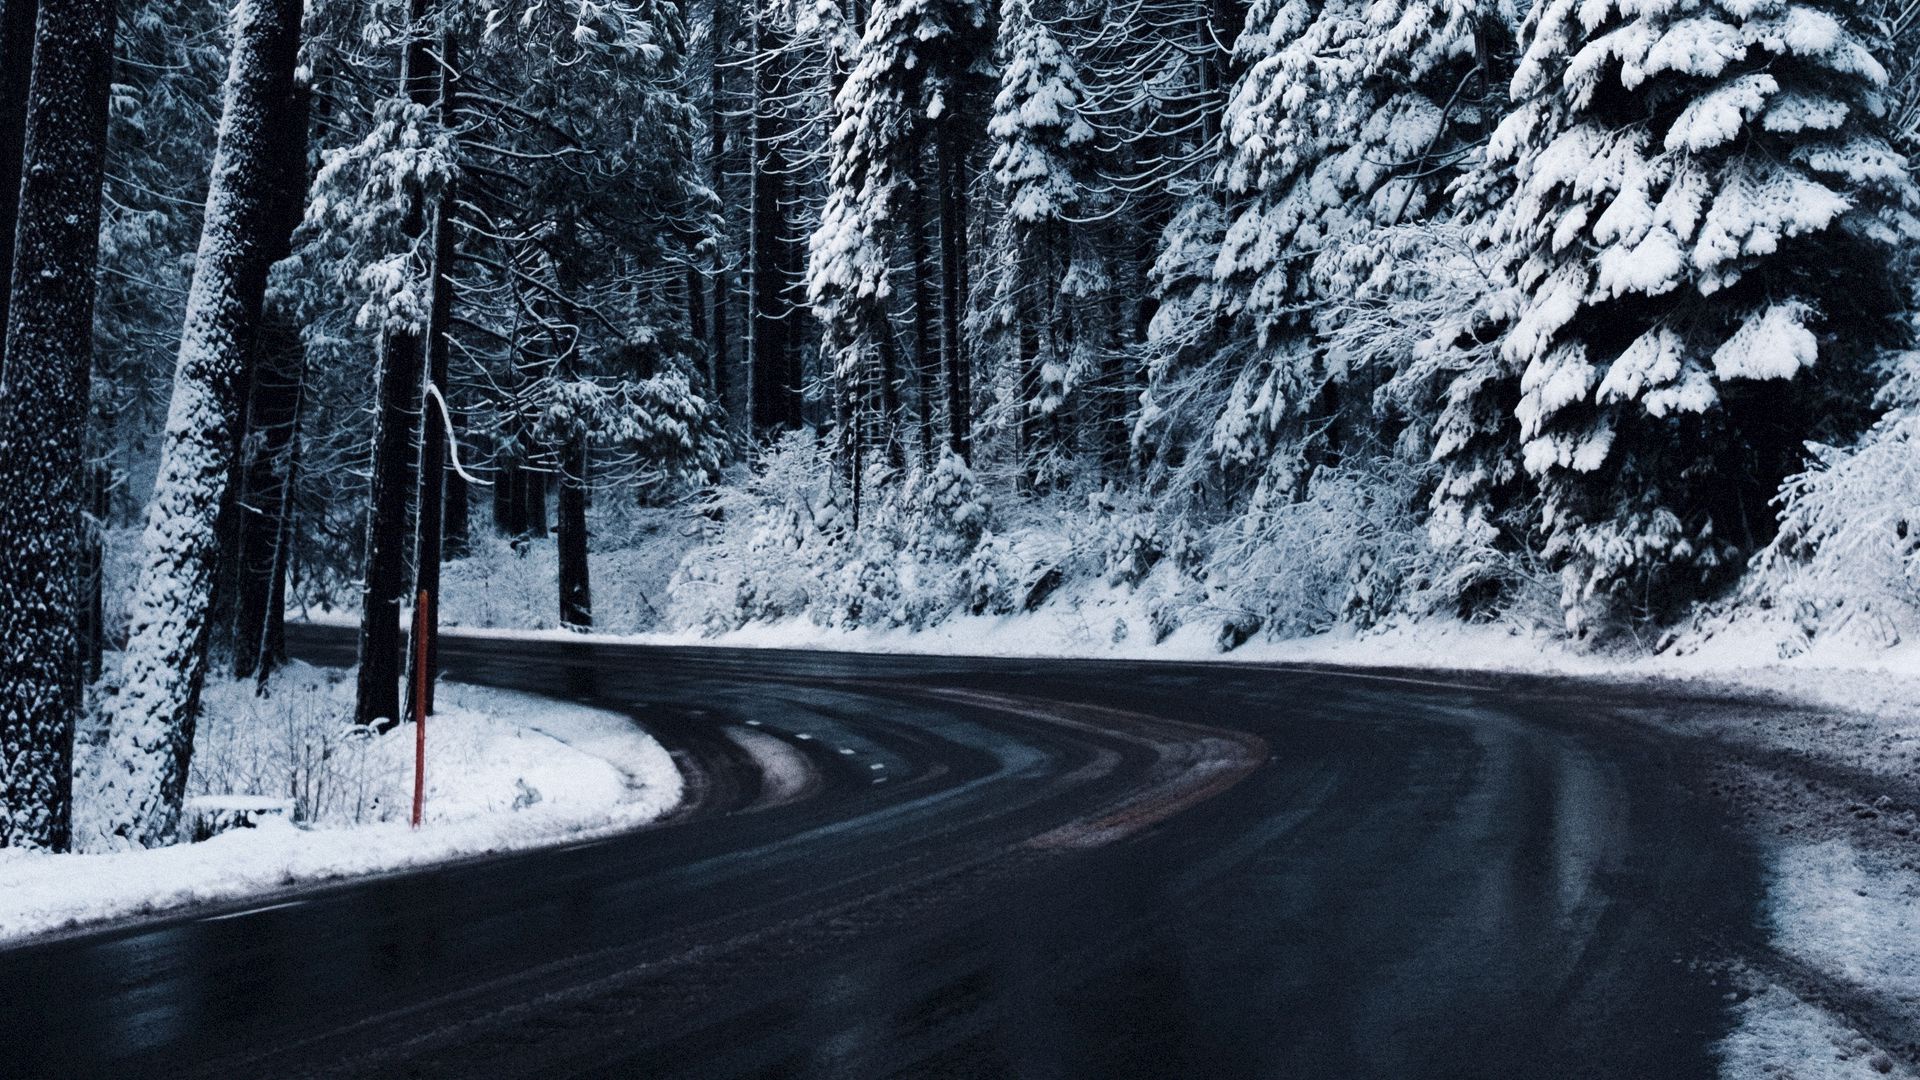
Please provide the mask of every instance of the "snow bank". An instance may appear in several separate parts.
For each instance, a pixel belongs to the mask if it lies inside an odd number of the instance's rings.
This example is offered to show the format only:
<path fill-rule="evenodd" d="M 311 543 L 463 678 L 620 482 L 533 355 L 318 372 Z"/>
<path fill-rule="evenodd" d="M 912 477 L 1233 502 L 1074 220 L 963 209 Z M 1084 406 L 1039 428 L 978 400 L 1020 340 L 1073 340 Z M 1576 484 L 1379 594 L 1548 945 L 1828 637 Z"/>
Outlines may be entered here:
<path fill-rule="evenodd" d="M 445 683 L 429 725 L 424 827 L 414 832 L 405 822 L 411 799 L 414 729 L 405 724 L 382 736 L 350 739 L 326 720 L 350 714 L 343 674 L 295 665 L 263 701 L 229 683 L 211 687 L 193 782 L 194 793 L 206 795 L 210 777 L 235 782 L 228 794 L 290 798 L 301 825 L 272 820 L 197 843 L 146 851 L 55 855 L 0 849 L 0 940 L 108 919 L 160 912 L 183 905 L 241 898 L 296 885 L 411 867 L 632 828 L 654 820 L 678 804 L 683 780 L 665 749 L 625 716 L 503 691 Z M 288 770 L 288 762 L 325 752 L 332 769 Z M 260 790 L 277 777 L 278 790 Z"/>

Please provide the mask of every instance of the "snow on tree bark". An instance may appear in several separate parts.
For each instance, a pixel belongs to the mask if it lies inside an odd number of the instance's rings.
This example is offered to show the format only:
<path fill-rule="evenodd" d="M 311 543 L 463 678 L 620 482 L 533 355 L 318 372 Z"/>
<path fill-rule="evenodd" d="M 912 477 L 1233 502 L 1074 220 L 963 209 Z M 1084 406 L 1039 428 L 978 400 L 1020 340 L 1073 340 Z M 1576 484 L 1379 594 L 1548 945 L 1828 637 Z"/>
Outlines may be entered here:
<path fill-rule="evenodd" d="M 195 715 L 208 661 L 209 602 L 219 550 L 218 517 L 232 474 L 247 363 L 265 289 L 267 240 L 274 215 L 276 139 L 287 136 L 282 126 L 291 96 L 301 5 L 295 0 L 240 0 L 232 12 L 233 45 L 199 251 L 189 296 L 160 462 L 138 557 L 139 568 L 119 691 L 110 706 L 109 745 L 102 766 L 99 841 L 108 846 L 157 846 L 174 840 L 192 747 Z"/>
<path fill-rule="evenodd" d="M 32 65 L 33 38 L 37 0 L 0 0 L 0 338 L 5 334 L 21 171 L 26 104 Z"/>
<path fill-rule="evenodd" d="M 69 842 L 73 726 L 82 703 L 82 655 L 79 633 L 84 601 L 79 574 L 86 490 L 80 433 L 85 428 L 91 370 L 94 279 L 114 13 L 112 0 L 44 0 L 34 36 L 34 66 L 24 124 L 23 178 L 19 196 L 4 362 L 0 364 L 0 533 L 9 547 L 0 564 L 0 637 L 5 653 L 0 673 L 0 845 L 64 849 Z"/>

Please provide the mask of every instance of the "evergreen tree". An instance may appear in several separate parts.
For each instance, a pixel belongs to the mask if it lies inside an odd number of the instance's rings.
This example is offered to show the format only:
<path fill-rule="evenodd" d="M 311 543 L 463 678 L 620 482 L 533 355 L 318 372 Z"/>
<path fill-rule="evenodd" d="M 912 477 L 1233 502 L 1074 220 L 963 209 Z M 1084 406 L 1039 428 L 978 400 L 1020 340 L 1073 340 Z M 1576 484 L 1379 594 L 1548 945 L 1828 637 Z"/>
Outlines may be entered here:
<path fill-rule="evenodd" d="M 0 706 L 0 846 L 65 849 L 71 840 L 71 769 L 74 726 L 81 705 L 85 673 L 79 633 L 84 605 L 78 578 L 85 509 L 82 449 L 91 374 L 94 285 L 114 20 L 113 0 L 42 0 L 35 29 L 32 78 L 27 96 L 10 295 L 0 368 L 0 533 L 10 548 L 0 563 L 0 638 L 6 653 Z"/>
<path fill-rule="evenodd" d="M 1519 103 L 1494 134 L 1488 157 L 1512 170 L 1517 189 L 1495 225 L 1498 239 L 1513 246 L 1513 279 L 1524 295 L 1502 342 L 1502 357 L 1517 375 L 1516 413 L 1526 469 L 1543 494 L 1544 553 L 1561 571 L 1569 632 L 1597 632 L 1624 617 L 1667 614 L 1730 576 L 1773 529 L 1768 500 L 1800 461 L 1804 441 L 1841 439 L 1863 424 L 1875 359 L 1902 336 L 1891 316 L 1902 304 L 1887 268 L 1896 245 L 1916 235 L 1911 180 L 1881 128 L 1887 78 L 1857 7 L 1782 0 L 1618 5 L 1549 0 L 1530 13 L 1513 91 Z"/>
<path fill-rule="evenodd" d="M 1094 374 L 1086 351 L 1075 347 L 1071 310 L 1086 301 L 1091 272 L 1070 275 L 1076 255 L 1090 256 L 1085 244 L 1076 245 L 1076 216 L 1082 208 L 1087 166 L 1084 159 L 1095 132 L 1081 115 L 1089 97 L 1067 52 L 1048 26 L 1035 15 L 1031 0 L 1008 0 L 1001 15 L 1001 81 L 987 130 L 995 145 L 991 166 L 1004 198 L 1002 285 L 996 321 L 1006 328 L 1014 346 L 1015 409 L 1023 471 L 1028 483 L 1044 490 L 1071 475 L 1061 423 L 1069 402 Z"/>
<path fill-rule="evenodd" d="M 275 141 L 305 135 L 289 128 L 301 6 L 296 0 L 240 0 L 232 16 L 232 52 L 202 234 L 180 347 L 167 429 L 139 557 L 139 575 L 119 691 L 111 710 L 110 745 L 101 780 L 107 819 L 99 823 L 106 843 L 156 846 L 174 840 L 191 755 L 198 702 L 208 663 L 209 612 L 220 543 L 216 529 L 233 469 L 251 352 L 265 291 L 281 154 Z"/>
<path fill-rule="evenodd" d="M 887 302 L 892 293 L 888 252 L 898 233 L 916 153 L 928 138 L 965 141 L 955 127 L 963 117 L 989 33 L 987 13 L 978 0 L 880 0 L 871 10 L 849 73 L 835 96 L 828 194 L 819 225 L 812 236 L 808 296 L 826 331 L 825 350 L 833 365 L 843 466 L 854 470 L 869 451 L 883 450 L 897 463 L 901 455 L 897 435 L 899 359 Z M 951 238 L 958 222 L 948 221 L 944 233 Z M 950 301 L 947 318 L 958 316 Z"/>

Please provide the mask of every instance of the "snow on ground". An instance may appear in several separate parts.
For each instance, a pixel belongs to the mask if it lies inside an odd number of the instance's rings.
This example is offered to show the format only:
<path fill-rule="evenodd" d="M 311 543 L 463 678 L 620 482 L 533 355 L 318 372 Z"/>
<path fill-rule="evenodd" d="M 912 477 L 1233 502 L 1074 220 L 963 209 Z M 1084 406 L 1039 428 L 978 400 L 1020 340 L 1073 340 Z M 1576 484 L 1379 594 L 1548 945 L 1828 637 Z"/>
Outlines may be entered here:
<path fill-rule="evenodd" d="M 526 695 L 444 683 L 427 729 L 427 782 L 423 828 L 409 830 L 414 734 L 410 724 L 369 739 L 346 734 L 352 687 L 341 672 L 295 665 L 276 679 L 271 698 L 259 699 L 242 683 L 210 685 L 189 793 L 291 798 L 299 825 L 272 820 L 196 843 L 137 852 L 53 855 L 0 849 L 0 940 L 107 919 L 161 912 L 187 904 L 236 899 L 285 888 L 622 830 L 651 822 L 679 803 L 683 781 L 666 750 L 625 716 Z"/>
<path fill-rule="evenodd" d="M 1771 858 L 1770 908 L 1775 946 L 1782 952 L 1856 986 L 1873 987 L 1920 1012 L 1920 877 L 1911 858 L 1903 862 L 1835 838 L 1812 843 L 1784 845 Z"/>
<path fill-rule="evenodd" d="M 1916 1076 L 1862 1036 L 1821 1009 L 1776 986 L 1769 986 L 1735 1006 L 1736 1028 L 1721 1044 L 1722 1074 L 1728 1080 L 1872 1080 L 1880 1077 L 1913 1080 Z"/>

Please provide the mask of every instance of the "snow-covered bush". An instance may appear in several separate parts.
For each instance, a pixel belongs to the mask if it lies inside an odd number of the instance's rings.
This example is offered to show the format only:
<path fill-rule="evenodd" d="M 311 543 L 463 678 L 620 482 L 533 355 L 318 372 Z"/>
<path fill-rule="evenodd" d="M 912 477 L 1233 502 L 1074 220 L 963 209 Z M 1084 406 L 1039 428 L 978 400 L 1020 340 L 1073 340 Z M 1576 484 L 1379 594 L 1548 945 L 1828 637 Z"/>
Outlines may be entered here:
<path fill-rule="evenodd" d="M 1251 618 L 1272 636 L 1287 636 L 1321 632 L 1337 624 L 1371 625 L 1400 608 L 1406 579 L 1427 545 L 1418 507 L 1423 491 L 1425 468 L 1384 455 L 1315 470 L 1302 498 L 1283 488 L 1263 488 L 1246 512 L 1217 529 L 1207 575 L 1212 600 L 1232 622 Z"/>
<path fill-rule="evenodd" d="M 684 559 L 669 589 L 669 624 L 720 633 L 754 621 L 775 621 L 804 614 L 823 587 L 823 574 L 845 558 L 841 548 L 851 523 L 834 484 L 827 450 L 811 430 L 786 433 L 760 455 L 742 481 L 716 486 L 707 507 L 708 537 Z"/>
<path fill-rule="evenodd" d="M 1886 648 L 1920 632 L 1920 412 L 1904 408 L 1889 415 L 1852 448 L 1817 447 L 1811 467 L 1787 480 L 1780 496 L 1780 533 L 1756 558 L 1741 597 L 1748 614 L 1784 624 L 1783 652 L 1797 652 L 1818 639 L 1835 638 Z"/>
<path fill-rule="evenodd" d="M 948 453 L 930 471 L 902 473 L 877 466 L 863 470 L 859 530 L 853 530 L 851 501 L 844 496 L 826 448 L 810 432 L 789 434 L 764 453 L 744 480 L 720 487 L 710 505 L 708 542 L 688 554 L 672 584 L 669 623 L 720 633 L 746 624 L 806 616 L 822 625 L 845 629 L 866 626 L 924 628 L 950 615 L 966 603 L 969 560 L 985 534 L 992 510 L 963 459 Z"/>

